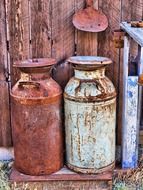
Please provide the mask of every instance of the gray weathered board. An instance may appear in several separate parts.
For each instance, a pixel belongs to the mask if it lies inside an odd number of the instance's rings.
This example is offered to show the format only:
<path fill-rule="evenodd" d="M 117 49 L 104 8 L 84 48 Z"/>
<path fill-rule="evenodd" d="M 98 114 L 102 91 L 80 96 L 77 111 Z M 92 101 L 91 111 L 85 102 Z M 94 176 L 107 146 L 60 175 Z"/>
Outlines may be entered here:
<path fill-rule="evenodd" d="M 143 47 L 143 28 L 131 27 L 131 24 L 126 22 L 122 22 L 124 23 L 120 23 L 122 24 L 120 25 L 122 29 L 126 31 L 130 37 L 132 37 L 134 40 L 135 41 L 141 46 Z"/>
<path fill-rule="evenodd" d="M 143 41 L 143 29 L 141 28 L 137 28 L 131 27 L 131 24 L 126 22 L 121 23 L 121 27 L 127 34 L 124 38 L 124 51 L 123 78 L 123 112 L 122 123 L 123 131 L 122 135 L 123 139 L 122 144 L 122 167 L 125 168 L 134 168 L 138 166 L 138 152 L 139 134 L 140 122 L 141 106 L 140 108 L 141 102 L 142 92 L 141 88 L 138 87 L 138 77 L 143 71 L 143 47 L 142 49 Z M 137 76 L 129 76 L 129 55 L 131 47 L 131 37 L 134 41 L 134 42 L 138 44 L 139 48 L 138 47 L 139 52 L 138 53 L 139 57 L 138 70 Z"/>

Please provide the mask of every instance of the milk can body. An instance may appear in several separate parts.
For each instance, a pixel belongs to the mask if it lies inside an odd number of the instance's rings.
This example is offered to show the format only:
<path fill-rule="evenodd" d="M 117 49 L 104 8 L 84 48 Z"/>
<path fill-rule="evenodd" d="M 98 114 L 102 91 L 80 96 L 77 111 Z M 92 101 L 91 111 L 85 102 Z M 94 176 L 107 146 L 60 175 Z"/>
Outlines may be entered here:
<path fill-rule="evenodd" d="M 67 166 L 75 171 L 83 173 L 98 173 L 113 169 L 115 161 L 115 136 L 116 114 L 116 94 L 115 89 L 112 83 L 105 75 L 105 66 L 111 63 L 111 59 L 100 57 L 84 56 L 78 57 L 69 58 L 69 62 L 73 65 L 75 72 L 75 76 L 70 80 L 65 89 L 64 97 L 65 105 L 65 119 L 66 141 L 66 162 Z"/>
<path fill-rule="evenodd" d="M 28 60 L 24 62 L 15 64 L 15 66 L 20 68 L 20 70 L 27 74 L 26 78 L 21 78 L 16 84 L 13 88 L 11 93 L 12 101 L 12 127 L 14 148 L 15 160 L 14 164 L 17 170 L 23 173 L 31 175 L 43 175 L 50 174 L 60 169 L 63 165 L 63 147 L 62 128 L 61 105 L 62 93 L 61 89 L 57 83 L 50 77 L 49 72 L 50 68 L 54 63 L 54 59 L 38 59 L 34 60 Z"/>

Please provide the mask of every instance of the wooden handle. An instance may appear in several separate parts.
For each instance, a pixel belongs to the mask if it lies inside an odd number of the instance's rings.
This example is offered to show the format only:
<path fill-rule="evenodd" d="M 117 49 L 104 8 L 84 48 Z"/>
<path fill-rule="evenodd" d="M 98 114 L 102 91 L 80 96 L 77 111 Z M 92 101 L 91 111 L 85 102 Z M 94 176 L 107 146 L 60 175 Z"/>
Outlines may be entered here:
<path fill-rule="evenodd" d="M 86 0 L 86 3 L 87 7 L 93 7 L 94 5 L 94 4 L 93 0 Z"/>
<path fill-rule="evenodd" d="M 36 82 L 28 81 L 23 81 L 19 82 L 19 83 L 18 87 L 21 88 L 23 88 L 25 86 L 33 86 L 37 89 L 41 88 L 40 87 L 40 83 Z"/>

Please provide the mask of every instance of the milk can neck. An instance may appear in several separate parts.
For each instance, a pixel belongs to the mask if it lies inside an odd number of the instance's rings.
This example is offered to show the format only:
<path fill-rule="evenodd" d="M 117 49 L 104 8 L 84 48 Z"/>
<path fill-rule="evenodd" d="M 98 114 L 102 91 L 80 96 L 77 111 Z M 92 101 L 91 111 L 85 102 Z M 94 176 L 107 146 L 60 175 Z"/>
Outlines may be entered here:
<path fill-rule="evenodd" d="M 101 67 L 103 68 L 98 68 L 91 71 L 89 71 L 79 70 L 75 69 L 75 78 L 81 79 L 85 79 L 89 80 L 90 79 L 101 78 L 105 77 L 105 67 Z"/>
<path fill-rule="evenodd" d="M 21 74 L 21 78 L 22 80 L 26 80 L 30 81 L 33 80 L 31 81 L 45 80 L 49 78 L 50 78 L 50 72 L 38 73 L 26 73 L 22 72 Z"/>

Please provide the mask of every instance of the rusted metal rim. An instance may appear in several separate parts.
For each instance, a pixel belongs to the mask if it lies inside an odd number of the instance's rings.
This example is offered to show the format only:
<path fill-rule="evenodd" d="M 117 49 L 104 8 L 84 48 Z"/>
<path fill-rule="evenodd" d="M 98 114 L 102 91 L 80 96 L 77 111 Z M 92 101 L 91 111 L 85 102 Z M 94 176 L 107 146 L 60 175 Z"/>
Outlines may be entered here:
<path fill-rule="evenodd" d="M 98 98 L 100 97 L 97 98 L 96 96 L 94 97 L 89 96 L 91 97 L 83 97 L 85 98 L 81 97 L 76 98 L 71 96 L 70 96 L 66 93 L 64 93 L 64 98 L 68 100 L 76 102 L 89 103 L 100 102 L 98 103 L 102 102 L 103 104 L 103 101 L 108 101 L 113 99 L 114 100 L 115 99 L 116 101 L 116 95 L 117 97 L 116 93 L 107 94 L 107 97 L 102 98 L 104 97 Z"/>
<path fill-rule="evenodd" d="M 115 162 L 113 162 L 113 163 L 103 168 L 98 168 L 100 169 L 94 168 L 80 168 L 76 166 L 74 166 L 68 163 L 66 164 L 68 167 L 70 169 L 76 172 L 87 174 L 97 174 L 106 172 L 113 171 L 115 167 Z"/>
<path fill-rule="evenodd" d="M 68 62 L 73 64 L 74 67 L 79 68 L 86 68 L 84 69 L 88 68 L 89 69 L 102 67 L 108 65 L 112 63 L 112 60 L 108 58 L 104 57 L 92 56 L 72 56 L 74 57 L 70 57 L 68 60 Z"/>
<path fill-rule="evenodd" d="M 73 25 L 79 30 L 90 32 L 100 32 L 106 30 L 106 29 L 108 26 L 108 20 L 105 14 L 104 14 L 100 11 L 97 10 L 92 7 L 89 7 L 83 10 L 78 11 L 73 17 Z"/>
<path fill-rule="evenodd" d="M 52 58 L 39 58 L 37 59 L 29 59 L 22 61 L 18 61 L 14 63 L 13 67 L 22 68 L 37 68 L 46 67 L 50 67 L 54 65 L 55 63 L 56 65 L 56 60 Z"/>
<path fill-rule="evenodd" d="M 139 77 L 138 82 L 139 85 L 142 86 L 143 86 L 143 75 L 142 73 Z"/>
<path fill-rule="evenodd" d="M 14 102 L 15 101 L 23 105 L 42 105 L 51 104 L 59 101 L 60 102 L 62 98 L 62 94 L 52 97 L 36 98 L 38 97 L 32 98 L 27 98 L 19 97 L 12 94 L 14 93 L 11 93 L 12 98 L 14 98 Z"/>

